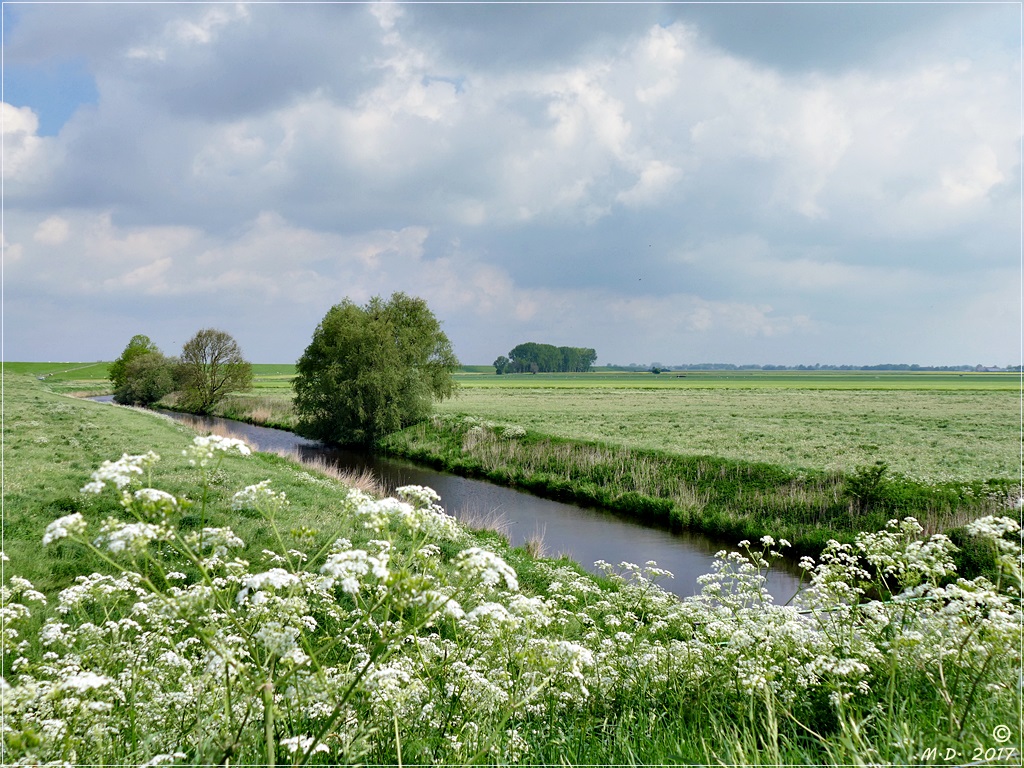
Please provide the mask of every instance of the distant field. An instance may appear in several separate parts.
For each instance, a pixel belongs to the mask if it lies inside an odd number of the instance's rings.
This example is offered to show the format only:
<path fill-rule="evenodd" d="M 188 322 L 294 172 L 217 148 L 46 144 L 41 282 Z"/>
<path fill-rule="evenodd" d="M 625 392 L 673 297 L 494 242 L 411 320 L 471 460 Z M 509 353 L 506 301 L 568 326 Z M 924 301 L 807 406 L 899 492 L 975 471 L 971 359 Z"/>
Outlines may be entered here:
<path fill-rule="evenodd" d="M 1021 421 L 1020 375 L 1005 373 L 776 372 L 746 371 L 666 373 L 598 372 L 586 374 L 499 375 L 465 371 L 455 375 L 461 387 L 457 397 L 438 406 L 441 413 L 459 413 L 523 426 L 550 435 L 686 454 L 700 454 L 776 464 L 790 468 L 850 470 L 882 460 L 897 472 L 930 482 L 1020 477 Z M 272 401 L 275 420 L 288 424 L 294 364 L 254 364 L 254 391 L 225 403 L 227 416 L 258 409 L 262 397 Z M 106 363 L 7 363 L 6 371 L 48 375 L 47 382 L 59 391 L 87 390 L 105 385 Z"/>
<path fill-rule="evenodd" d="M 766 462 L 792 468 L 849 470 L 883 460 L 896 472 L 931 482 L 1020 477 L 1020 379 L 1016 374 L 894 374 L 718 372 L 687 374 L 686 378 L 647 374 L 586 374 L 462 377 L 459 396 L 440 405 L 441 412 L 468 414 L 572 439 L 604 442 L 685 454 L 707 454 L 725 458 Z"/>
<path fill-rule="evenodd" d="M 990 390 L 1019 391 L 1021 379 L 1018 373 L 899 373 L 877 372 L 728 371 L 668 372 L 656 375 L 649 372 L 599 372 L 587 373 L 494 375 L 492 370 L 491 374 L 467 373 L 455 375 L 459 383 L 469 387 L 531 388 L 599 388 L 716 389 L 724 388 L 737 389 L 816 389 L 860 390 L 869 389 L 894 390 L 908 389 L 923 390 Z"/>
<path fill-rule="evenodd" d="M 726 458 L 767 462 L 791 468 L 850 470 L 884 460 L 895 471 L 930 482 L 1020 477 L 1020 378 L 1018 374 L 995 373 L 781 372 L 746 371 L 667 373 L 600 372 L 585 374 L 500 375 L 464 372 L 455 376 L 461 386 L 458 396 L 439 405 L 441 413 L 459 413 L 523 426 L 550 435 L 686 454 L 706 454 Z M 255 394 L 286 400 L 292 395 L 287 374 L 256 374 Z"/>
<path fill-rule="evenodd" d="M 52 381 L 85 380 L 93 380 L 106 379 L 109 362 L 104 362 L 3 362 L 3 370 L 8 373 L 29 373 L 39 376 L 45 376 Z"/>

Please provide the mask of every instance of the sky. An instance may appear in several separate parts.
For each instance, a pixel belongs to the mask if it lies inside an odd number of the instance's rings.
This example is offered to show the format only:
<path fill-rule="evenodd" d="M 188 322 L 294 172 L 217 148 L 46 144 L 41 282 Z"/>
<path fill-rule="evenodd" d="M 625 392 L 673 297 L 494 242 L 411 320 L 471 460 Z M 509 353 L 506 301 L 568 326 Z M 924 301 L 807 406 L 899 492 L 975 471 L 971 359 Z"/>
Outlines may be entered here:
<path fill-rule="evenodd" d="M 3 360 L 86 361 L 115 359 L 134 334 L 145 334 L 171 356 L 201 327 L 230 332 L 252 363 L 294 363 L 331 305 L 401 292 L 426 299 L 464 364 L 486 364 L 525 341 L 595 348 L 599 365 L 640 363 L 1015 365 L 1021 363 L 1021 265 L 1022 7 L 1020 3 L 643 3 L 63 4 L 3 3 Z"/>

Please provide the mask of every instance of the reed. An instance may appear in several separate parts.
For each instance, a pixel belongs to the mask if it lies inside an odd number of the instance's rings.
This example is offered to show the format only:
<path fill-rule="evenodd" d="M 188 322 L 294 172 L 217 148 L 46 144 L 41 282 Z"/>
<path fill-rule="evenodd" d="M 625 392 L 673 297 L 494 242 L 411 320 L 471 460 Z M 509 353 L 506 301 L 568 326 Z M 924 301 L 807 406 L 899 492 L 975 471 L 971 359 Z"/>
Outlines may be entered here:
<path fill-rule="evenodd" d="M 305 455 L 294 449 L 287 450 L 279 449 L 273 453 L 301 465 L 304 468 L 326 476 L 336 481 L 342 485 L 354 488 L 369 495 L 379 497 L 391 494 L 395 490 L 385 484 L 382 479 L 367 468 L 361 470 L 347 469 L 342 468 L 330 462 L 324 457 L 320 455 Z"/>

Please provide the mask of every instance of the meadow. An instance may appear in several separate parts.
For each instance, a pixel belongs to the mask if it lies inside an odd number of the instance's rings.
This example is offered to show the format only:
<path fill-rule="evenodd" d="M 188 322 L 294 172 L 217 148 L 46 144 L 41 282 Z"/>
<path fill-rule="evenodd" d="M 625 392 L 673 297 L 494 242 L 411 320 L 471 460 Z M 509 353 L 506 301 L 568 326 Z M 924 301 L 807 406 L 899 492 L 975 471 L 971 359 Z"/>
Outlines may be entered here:
<path fill-rule="evenodd" d="M 1020 479 L 1021 379 L 1016 373 L 784 372 L 741 371 L 675 374 L 621 373 L 506 375 L 463 373 L 455 376 L 460 388 L 456 397 L 438 404 L 437 412 L 518 425 L 548 436 L 684 455 L 704 455 L 733 460 L 767 463 L 793 470 L 803 469 L 848 472 L 883 461 L 895 473 L 928 483 Z M 296 422 L 290 406 L 293 365 L 255 365 L 253 392 L 232 395 L 219 406 L 216 415 L 291 429 Z"/>
<path fill-rule="evenodd" d="M 611 372 L 498 376 L 477 371 L 459 373 L 457 396 L 438 405 L 438 419 L 388 437 L 379 448 L 453 472 L 483 477 L 552 497 L 605 507 L 630 516 L 731 540 L 773 533 L 788 537 L 798 554 L 819 552 L 830 537 L 849 542 L 860 531 L 880 527 L 889 517 L 912 513 L 930 530 L 960 536 L 965 522 L 990 513 L 1020 489 L 1020 376 L 1002 373 L 731 371 L 671 373 Z M 253 391 L 228 396 L 216 409 L 217 415 L 287 429 L 297 426 L 291 403 L 292 365 L 256 365 Z M 70 371 L 47 378 L 49 385 L 71 391 L 91 383 L 73 381 L 80 365 L 64 364 Z M 504 427 L 526 430 L 523 440 L 498 439 Z"/>
<path fill-rule="evenodd" d="M 684 380 L 646 374 L 575 375 L 463 376 L 458 397 L 440 404 L 438 411 L 516 424 L 547 435 L 672 453 L 768 463 L 787 468 L 848 471 L 883 460 L 894 472 L 928 482 L 1014 478 L 1020 475 L 1020 379 L 1010 374 L 791 374 L 771 372 L 755 375 L 689 374 Z"/>
<path fill-rule="evenodd" d="M 657 564 L 607 566 L 605 579 L 590 578 L 572 563 L 533 558 L 492 532 L 473 532 L 455 523 L 428 489 L 409 487 L 383 499 L 286 457 L 257 454 L 229 436 L 203 437 L 152 413 L 76 400 L 56 393 L 69 384 L 5 370 L 4 579 L 2 592 L 3 764 L 557 764 L 562 765 L 659 764 L 941 764 L 948 754 L 960 762 L 1020 764 L 1020 530 L 1011 518 L 993 515 L 966 525 L 966 534 L 1000 566 L 990 577 L 957 577 L 950 540 L 903 519 L 803 561 L 808 587 L 794 606 L 776 606 L 762 587 L 763 566 L 789 543 L 772 536 L 722 556 L 699 596 L 681 601 L 659 589 Z"/>

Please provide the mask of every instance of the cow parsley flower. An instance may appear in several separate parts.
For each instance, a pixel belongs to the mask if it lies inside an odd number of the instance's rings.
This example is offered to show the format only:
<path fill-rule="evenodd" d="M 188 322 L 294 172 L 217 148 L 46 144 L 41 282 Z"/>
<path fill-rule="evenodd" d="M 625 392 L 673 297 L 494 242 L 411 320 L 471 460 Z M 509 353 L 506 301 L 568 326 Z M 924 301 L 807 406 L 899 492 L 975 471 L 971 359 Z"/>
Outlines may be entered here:
<path fill-rule="evenodd" d="M 179 503 L 177 498 L 171 494 L 155 488 L 143 488 L 131 494 L 125 491 L 122 497 L 122 506 L 126 509 L 133 509 L 142 516 L 151 520 L 160 521 L 165 521 L 179 510 Z"/>
<path fill-rule="evenodd" d="M 235 600 L 240 604 L 244 602 L 250 591 L 261 591 L 267 589 L 285 589 L 299 584 L 300 580 L 298 576 L 281 568 L 273 568 L 266 572 L 252 575 L 243 582 L 243 586 Z"/>
<path fill-rule="evenodd" d="M 461 552 L 457 557 L 455 563 L 456 572 L 466 578 L 478 580 L 483 585 L 487 587 L 497 587 L 502 580 L 510 591 L 518 591 L 518 580 L 516 572 L 499 556 L 487 550 L 476 547 L 472 547 Z"/>
<path fill-rule="evenodd" d="M 214 557 L 226 557 L 229 548 L 245 548 L 245 542 L 241 539 L 229 528 L 221 528 L 205 527 L 201 532 L 191 532 L 185 536 L 185 543 L 192 547 L 200 547 L 204 550 L 212 549 Z"/>
<path fill-rule="evenodd" d="M 77 512 L 70 515 L 64 516 L 50 523 L 47 527 L 42 540 L 43 547 L 55 541 L 70 536 L 80 535 L 85 532 L 86 522 L 80 513 Z"/>
<path fill-rule="evenodd" d="M 397 497 L 407 502 L 418 509 L 428 508 L 436 504 L 440 501 L 440 497 L 433 489 L 423 486 L 409 485 L 397 488 L 395 492 Z"/>
<path fill-rule="evenodd" d="M 369 555 L 365 550 L 355 549 L 331 554 L 320 570 L 325 576 L 321 583 L 328 589 L 332 588 L 336 582 L 340 582 L 341 590 L 353 594 L 359 593 L 362 577 L 371 573 L 379 581 L 386 581 L 389 576 L 388 564 L 389 554 L 384 552 L 376 556 Z"/>
<path fill-rule="evenodd" d="M 82 671 L 65 679 L 59 683 L 59 688 L 63 690 L 71 690 L 79 692 L 83 692 L 107 686 L 114 682 L 111 678 L 94 673 L 90 671 Z"/>
<path fill-rule="evenodd" d="M 284 625 L 277 621 L 268 621 L 254 634 L 254 638 L 269 652 L 273 655 L 279 657 L 285 656 L 296 649 L 300 630 L 294 626 Z"/>
<path fill-rule="evenodd" d="M 149 451 L 145 454 L 135 455 L 123 454 L 121 458 L 113 462 L 106 460 L 101 465 L 91 476 L 92 481 L 82 488 L 80 492 L 97 494 L 103 491 L 108 483 L 112 483 L 120 490 L 139 477 L 160 458 L 155 452 Z"/>
<path fill-rule="evenodd" d="M 329 753 L 330 749 L 325 743 L 316 741 L 314 737 L 306 735 L 300 735 L 280 740 L 280 744 L 289 751 L 293 755 L 299 752 L 304 754 L 313 746 L 311 754 L 315 754 L 319 752 Z"/>
<path fill-rule="evenodd" d="M 101 533 L 94 543 L 98 548 L 106 547 L 110 552 L 117 553 L 126 550 L 136 553 L 143 551 L 151 541 L 165 539 L 170 535 L 170 531 L 164 526 L 141 522 L 131 523 L 124 523 L 113 518 L 108 518 L 101 529 Z"/>
<path fill-rule="evenodd" d="M 241 455 L 246 456 L 251 455 L 251 450 L 247 443 L 240 439 L 222 437 L 217 435 L 198 436 L 193 439 L 193 444 L 181 452 L 187 458 L 191 466 L 206 467 L 215 457 L 218 452 L 223 453 L 235 450 Z"/>
<path fill-rule="evenodd" d="M 251 485 L 234 494 L 231 503 L 232 510 L 237 511 L 247 509 L 274 509 L 286 506 L 288 502 L 284 492 L 275 492 L 270 487 L 270 479 Z"/>

